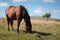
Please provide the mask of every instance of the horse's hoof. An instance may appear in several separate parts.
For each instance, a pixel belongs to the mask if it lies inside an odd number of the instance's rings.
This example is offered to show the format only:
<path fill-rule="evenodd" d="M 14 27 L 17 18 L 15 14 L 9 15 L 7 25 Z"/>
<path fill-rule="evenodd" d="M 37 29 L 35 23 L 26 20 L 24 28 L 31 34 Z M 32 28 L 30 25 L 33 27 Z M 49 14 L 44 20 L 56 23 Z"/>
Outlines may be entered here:
<path fill-rule="evenodd" d="M 10 32 L 9 28 L 8 31 Z"/>
<path fill-rule="evenodd" d="M 21 32 L 16 32 L 19 34 Z"/>
<path fill-rule="evenodd" d="M 11 31 L 9 30 L 8 30 L 9 32 Z"/>
<path fill-rule="evenodd" d="M 13 29 L 11 30 L 15 32 L 15 30 Z"/>
<path fill-rule="evenodd" d="M 21 32 L 17 31 L 18 34 Z"/>

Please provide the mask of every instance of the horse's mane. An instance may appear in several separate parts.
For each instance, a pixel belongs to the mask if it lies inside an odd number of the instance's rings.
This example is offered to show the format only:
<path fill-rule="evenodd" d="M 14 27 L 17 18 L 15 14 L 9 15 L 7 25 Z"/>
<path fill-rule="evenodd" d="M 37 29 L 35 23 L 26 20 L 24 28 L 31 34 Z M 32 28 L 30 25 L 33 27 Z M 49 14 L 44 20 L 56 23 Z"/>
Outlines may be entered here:
<path fill-rule="evenodd" d="M 24 16 L 27 15 L 29 18 L 30 20 L 30 17 L 27 10 L 24 6 L 20 5 L 20 8 L 21 6 L 24 11 L 25 11 Z"/>
<path fill-rule="evenodd" d="M 28 13 L 26 8 L 22 5 L 19 6 L 22 7 L 23 11 L 24 9 L 26 13 Z"/>

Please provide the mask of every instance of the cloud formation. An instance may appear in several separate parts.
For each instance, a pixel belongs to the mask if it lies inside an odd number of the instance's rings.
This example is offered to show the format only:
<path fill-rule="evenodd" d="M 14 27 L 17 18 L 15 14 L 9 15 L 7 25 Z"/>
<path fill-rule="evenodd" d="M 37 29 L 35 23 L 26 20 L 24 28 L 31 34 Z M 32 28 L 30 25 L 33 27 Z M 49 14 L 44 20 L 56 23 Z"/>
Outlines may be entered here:
<path fill-rule="evenodd" d="M 31 1 L 29 2 L 36 1 L 38 0 L 13 0 L 13 2 L 26 2 Z"/>
<path fill-rule="evenodd" d="M 1 4 L 0 2 L 0 7 L 8 6 L 8 3 L 6 2 L 2 2 Z"/>
<path fill-rule="evenodd" d="M 42 8 L 36 8 L 34 11 L 34 13 L 43 13 L 43 12 Z"/>
<path fill-rule="evenodd" d="M 55 10 L 57 9 L 51 11 L 54 13 L 59 13 L 60 11 L 60 10 Z"/>
<path fill-rule="evenodd" d="M 10 6 L 9 5 L 7 2 L 2 2 L 4 1 L 0 0 L 0 7 Z"/>
<path fill-rule="evenodd" d="M 42 0 L 43 2 L 50 3 L 55 3 L 57 1 L 55 0 Z"/>
<path fill-rule="evenodd" d="M 29 0 L 13 0 L 13 2 L 20 2 L 27 1 Z"/>

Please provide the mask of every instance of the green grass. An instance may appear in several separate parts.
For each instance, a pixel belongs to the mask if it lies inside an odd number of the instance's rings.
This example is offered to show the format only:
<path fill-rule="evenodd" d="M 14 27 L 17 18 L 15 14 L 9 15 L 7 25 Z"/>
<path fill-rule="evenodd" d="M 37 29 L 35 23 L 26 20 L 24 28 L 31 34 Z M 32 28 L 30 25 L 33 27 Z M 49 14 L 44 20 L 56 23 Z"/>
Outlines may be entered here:
<path fill-rule="evenodd" d="M 38 19 L 37 20 L 34 20 L 35 22 L 32 21 L 33 19 L 31 19 L 31 22 L 32 22 L 32 30 L 33 31 L 32 34 L 28 33 L 25 32 L 25 23 L 22 21 L 21 26 L 20 26 L 20 33 L 18 34 L 16 33 L 16 29 L 17 27 L 16 26 L 18 26 L 16 25 L 17 23 L 16 21 L 14 21 L 14 25 L 13 26 L 14 26 L 15 32 L 11 30 L 9 33 L 7 29 L 7 22 L 6 22 L 6 19 L 3 18 L 0 18 L 0 40 L 60 40 L 60 22 L 56 22 L 54 21 L 54 22 L 53 21 L 49 21 L 47 22 L 47 21 L 43 21 L 43 22 L 41 22 L 42 20 L 39 21 L 39 23 L 37 22 Z M 11 29 L 11 26 L 10 29 Z M 37 22 L 37 23 L 36 22 Z"/>

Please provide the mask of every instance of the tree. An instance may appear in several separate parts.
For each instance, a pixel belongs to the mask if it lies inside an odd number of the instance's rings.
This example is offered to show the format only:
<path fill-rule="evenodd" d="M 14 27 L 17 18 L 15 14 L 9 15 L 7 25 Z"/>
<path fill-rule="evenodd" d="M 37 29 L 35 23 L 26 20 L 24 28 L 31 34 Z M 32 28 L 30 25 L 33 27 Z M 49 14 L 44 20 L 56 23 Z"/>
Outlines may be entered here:
<path fill-rule="evenodd" d="M 45 18 L 46 16 L 47 22 L 50 17 L 51 17 L 51 13 L 44 13 L 46 14 L 42 16 Z"/>

